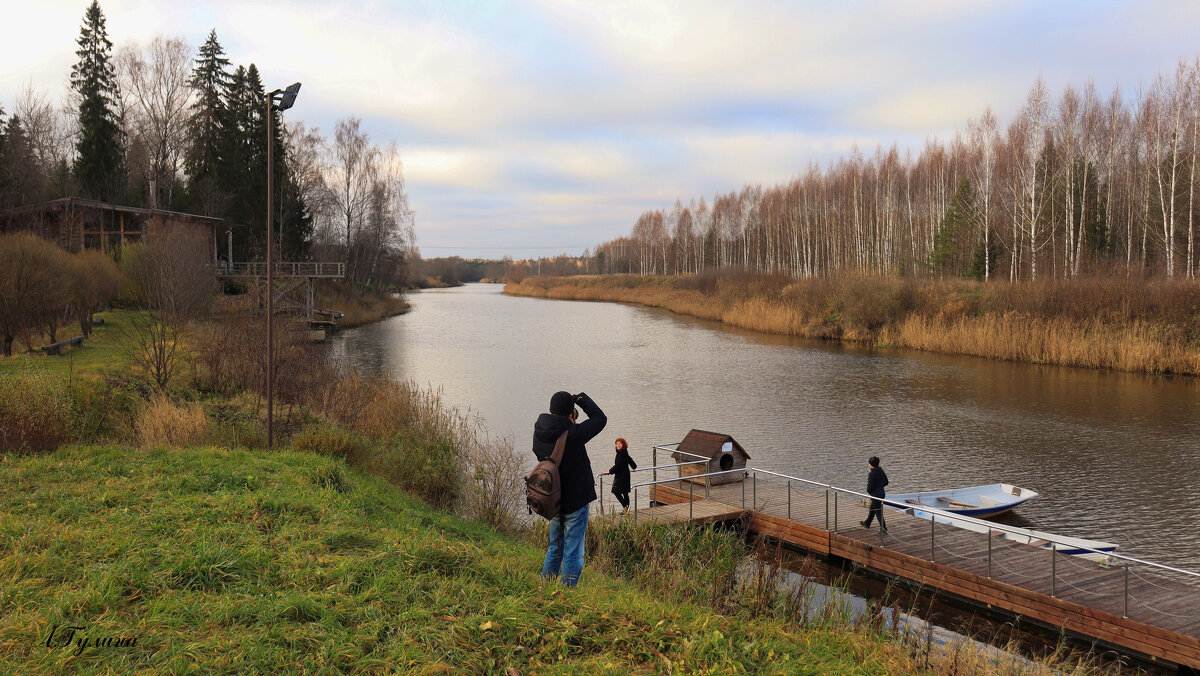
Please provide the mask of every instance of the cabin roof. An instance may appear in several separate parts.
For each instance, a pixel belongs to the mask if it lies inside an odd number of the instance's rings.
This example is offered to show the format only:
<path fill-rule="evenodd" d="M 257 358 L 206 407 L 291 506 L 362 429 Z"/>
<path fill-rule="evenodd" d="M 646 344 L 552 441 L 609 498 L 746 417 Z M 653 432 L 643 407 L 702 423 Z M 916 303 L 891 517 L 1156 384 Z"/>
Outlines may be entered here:
<path fill-rule="evenodd" d="M 0 210 L 0 215 L 11 217 L 32 213 L 54 211 L 70 208 L 92 209 L 150 217 L 160 214 L 172 218 L 193 221 L 215 225 L 225 224 L 225 219 L 220 218 L 159 209 L 153 209 L 113 204 L 100 201 L 75 197 L 63 197 L 46 201 Z"/>
<path fill-rule="evenodd" d="M 727 442 L 732 442 L 735 456 L 739 454 L 746 459 L 750 459 L 749 455 L 731 435 L 712 432 L 696 429 L 692 429 L 685 437 L 672 455 L 678 458 L 683 453 L 692 454 L 712 459 L 718 457 L 721 453 L 722 446 Z"/>

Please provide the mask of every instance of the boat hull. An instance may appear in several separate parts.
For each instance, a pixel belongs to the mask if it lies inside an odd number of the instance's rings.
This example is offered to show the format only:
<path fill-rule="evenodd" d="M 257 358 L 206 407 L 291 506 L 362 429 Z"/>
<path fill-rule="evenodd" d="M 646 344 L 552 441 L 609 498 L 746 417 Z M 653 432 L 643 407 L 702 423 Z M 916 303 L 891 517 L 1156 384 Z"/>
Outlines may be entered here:
<path fill-rule="evenodd" d="M 992 518 L 1008 512 L 1038 496 L 1038 492 L 1004 483 L 993 484 L 938 491 L 925 491 L 913 493 L 900 493 L 888 495 L 887 499 L 904 504 L 906 506 L 890 505 L 894 508 L 904 510 L 910 506 L 914 509 L 931 508 L 946 512 L 979 518 Z"/>

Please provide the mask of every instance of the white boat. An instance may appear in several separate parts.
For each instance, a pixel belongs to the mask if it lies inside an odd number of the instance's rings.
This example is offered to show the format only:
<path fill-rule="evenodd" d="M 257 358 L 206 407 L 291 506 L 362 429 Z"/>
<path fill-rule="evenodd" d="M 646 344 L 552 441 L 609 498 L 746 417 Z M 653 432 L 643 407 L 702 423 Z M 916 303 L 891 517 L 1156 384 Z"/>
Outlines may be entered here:
<path fill-rule="evenodd" d="M 948 512 L 979 518 L 989 518 L 1009 511 L 1029 500 L 1038 496 L 1038 492 L 1005 483 L 985 485 L 946 490 L 888 494 L 886 498 L 892 501 L 911 505 L 915 508 L 928 507 Z M 904 509 L 895 505 L 890 505 L 898 509 Z"/>
<path fill-rule="evenodd" d="M 1009 526 L 993 526 L 968 519 L 961 519 L 914 508 L 907 508 L 904 512 L 927 520 L 932 518 L 935 522 L 981 533 L 991 532 L 993 536 L 1058 552 L 1100 562 L 1107 562 L 1119 545 L 1109 542 L 1057 535 L 1045 532 Z"/>

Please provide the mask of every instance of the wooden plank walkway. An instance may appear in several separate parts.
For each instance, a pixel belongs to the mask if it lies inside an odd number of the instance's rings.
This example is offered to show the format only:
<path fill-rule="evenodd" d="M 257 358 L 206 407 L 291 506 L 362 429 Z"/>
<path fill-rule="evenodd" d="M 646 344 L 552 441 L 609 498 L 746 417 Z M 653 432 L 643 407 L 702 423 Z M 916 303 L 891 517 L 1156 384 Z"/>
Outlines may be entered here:
<path fill-rule="evenodd" d="M 711 500 L 697 500 L 689 507 L 686 497 L 683 502 L 672 504 L 664 504 L 622 514 L 621 512 L 611 513 L 600 516 L 599 520 L 612 522 L 622 520 L 660 524 L 672 524 L 690 521 L 697 524 L 719 523 L 741 519 L 747 510 Z"/>
<path fill-rule="evenodd" d="M 650 500 L 676 509 L 668 523 L 686 522 L 690 487 L 695 500 L 692 512 L 710 514 L 724 506 L 729 512 L 744 510 L 749 530 L 823 556 L 843 559 L 917 586 L 930 587 L 992 610 L 1059 629 L 1150 658 L 1200 670 L 1200 588 L 1149 569 L 1127 569 L 1119 562 L 1104 564 L 918 518 L 901 512 L 885 511 L 888 533 L 863 528 L 859 522 L 868 515 L 864 501 L 820 492 L 802 484 L 760 479 L 704 489 L 679 481 L 651 486 Z M 663 506 L 639 510 L 640 519 Z"/>

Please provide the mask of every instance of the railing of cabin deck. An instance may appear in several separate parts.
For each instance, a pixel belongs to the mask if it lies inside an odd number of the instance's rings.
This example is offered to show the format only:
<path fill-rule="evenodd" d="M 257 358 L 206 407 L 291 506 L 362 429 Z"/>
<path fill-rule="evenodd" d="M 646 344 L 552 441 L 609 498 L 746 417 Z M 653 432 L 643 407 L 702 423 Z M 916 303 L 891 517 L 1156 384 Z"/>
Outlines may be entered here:
<path fill-rule="evenodd" d="M 275 261 L 273 273 L 279 277 L 344 278 L 345 262 L 293 262 Z M 267 272 L 267 264 L 263 262 L 240 262 L 230 263 L 222 261 L 217 264 L 218 275 L 229 277 L 258 277 L 265 276 Z"/>
<path fill-rule="evenodd" d="M 657 470 L 693 464 L 708 463 L 708 458 L 696 461 L 653 466 L 640 471 L 651 471 L 655 473 L 652 480 L 631 485 L 633 519 L 637 520 L 638 488 L 676 482 L 686 478 L 689 484 L 689 519 L 692 514 L 695 480 L 703 478 L 707 495 L 711 477 L 743 473 L 741 507 L 746 509 L 746 479 L 751 482 L 751 509 L 758 510 L 757 489 L 758 473 L 786 481 L 788 521 L 792 516 L 792 482 L 823 490 L 825 497 L 825 530 L 835 533 L 839 530 L 839 503 L 849 496 L 857 502 L 864 500 L 876 500 L 910 514 L 915 510 L 911 505 L 883 498 L 876 498 L 866 493 L 772 471 L 749 467 L 663 479 L 657 479 Z M 1183 576 L 1193 584 L 1200 584 L 1200 573 L 1113 552 L 1094 549 L 1070 542 L 1067 537 L 1041 532 L 1042 539 L 1051 544 L 1049 560 L 1050 596 L 1057 597 L 1058 587 L 1057 557 L 1072 555 L 1062 554 L 1058 550 L 1081 550 L 1106 557 L 1109 567 L 1113 560 L 1121 562 L 1123 570 L 1121 595 L 1122 617 L 1129 617 L 1131 565 L 1144 566 L 1157 571 Z M 936 533 L 938 525 L 955 528 L 952 524 L 939 524 L 933 517 L 939 516 L 953 520 L 971 523 L 987 528 L 987 578 L 992 579 L 993 567 L 992 537 L 995 532 L 1021 534 L 1021 529 L 950 512 L 933 507 L 922 506 L 920 510 L 931 514 L 930 523 L 929 554 L 931 562 L 936 562 L 937 552 Z M 1150 610 L 1167 616 L 1190 618 L 1194 616 L 1160 611 L 1145 605 Z M 658 449 L 677 445 L 677 443 L 653 446 L 656 461 Z M 704 457 L 676 450 L 681 455 Z"/>

